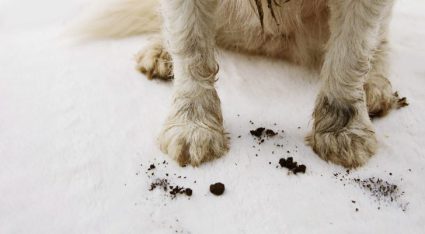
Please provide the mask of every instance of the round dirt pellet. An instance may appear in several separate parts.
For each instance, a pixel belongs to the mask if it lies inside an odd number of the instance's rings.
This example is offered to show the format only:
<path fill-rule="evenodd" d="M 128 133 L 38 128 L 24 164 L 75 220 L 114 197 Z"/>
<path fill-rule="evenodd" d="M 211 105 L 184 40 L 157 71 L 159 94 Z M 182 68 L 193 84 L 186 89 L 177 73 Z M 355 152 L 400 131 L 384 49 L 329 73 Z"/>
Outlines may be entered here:
<path fill-rule="evenodd" d="M 225 190 L 225 185 L 222 183 L 219 182 L 211 185 L 210 186 L 210 192 L 217 196 L 219 196 L 223 194 Z"/>
<path fill-rule="evenodd" d="M 192 196 L 193 191 L 191 190 L 193 189 L 187 188 L 185 190 L 185 194 L 188 196 Z"/>

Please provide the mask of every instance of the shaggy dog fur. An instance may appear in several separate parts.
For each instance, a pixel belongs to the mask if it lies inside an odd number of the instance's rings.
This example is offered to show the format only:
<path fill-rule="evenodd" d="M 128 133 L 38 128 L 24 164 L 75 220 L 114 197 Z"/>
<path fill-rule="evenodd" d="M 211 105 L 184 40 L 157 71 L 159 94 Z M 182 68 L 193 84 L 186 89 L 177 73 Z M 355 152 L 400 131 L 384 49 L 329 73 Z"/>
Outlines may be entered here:
<path fill-rule="evenodd" d="M 216 46 L 247 53 L 258 54 L 279 58 L 320 70 L 322 88 L 318 95 L 313 116 L 314 122 L 312 131 L 306 139 L 316 153 L 325 160 L 350 168 L 361 166 L 375 153 L 377 145 L 374 129 L 369 116 L 384 115 L 391 109 L 407 105 L 405 98 L 401 99 L 393 91 L 388 78 L 388 27 L 394 0 L 231 0 L 124 0 L 123 4 L 106 13 L 90 27 L 93 36 L 107 36 L 120 37 L 162 29 L 162 36 L 158 36 L 151 44 L 137 55 L 137 67 L 150 78 L 169 79 L 174 78 L 173 105 L 159 137 L 160 149 L 182 164 L 191 164 L 195 166 L 203 162 L 217 158 L 225 154 L 228 149 L 228 141 L 224 129 L 219 97 L 214 87 L 218 66 L 215 56 Z"/>

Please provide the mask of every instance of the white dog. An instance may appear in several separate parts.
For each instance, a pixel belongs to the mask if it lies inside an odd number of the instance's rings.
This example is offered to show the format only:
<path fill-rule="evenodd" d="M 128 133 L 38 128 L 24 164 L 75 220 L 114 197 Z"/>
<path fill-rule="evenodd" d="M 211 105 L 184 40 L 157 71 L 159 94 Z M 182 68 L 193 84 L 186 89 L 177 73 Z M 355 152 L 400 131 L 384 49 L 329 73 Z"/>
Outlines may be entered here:
<path fill-rule="evenodd" d="M 147 32 L 162 31 L 162 37 L 158 37 L 152 44 L 140 53 L 137 58 L 138 68 L 150 78 L 169 79 L 174 77 L 174 99 L 171 111 L 159 137 L 160 149 L 182 164 L 198 165 L 203 162 L 222 156 L 228 149 L 228 141 L 224 129 L 219 97 L 214 87 L 218 66 L 215 55 L 216 45 L 232 50 L 281 58 L 321 70 L 320 74 L 323 84 L 317 99 L 313 115 L 314 125 L 307 141 L 321 158 L 349 168 L 361 166 L 375 153 L 377 143 L 370 116 L 383 116 L 391 109 L 407 105 L 405 97 L 400 99 L 392 90 L 388 77 L 388 63 L 387 59 L 388 43 L 388 27 L 394 0 L 127 0 L 107 12 L 89 28 L 93 35 L 120 37 Z"/>

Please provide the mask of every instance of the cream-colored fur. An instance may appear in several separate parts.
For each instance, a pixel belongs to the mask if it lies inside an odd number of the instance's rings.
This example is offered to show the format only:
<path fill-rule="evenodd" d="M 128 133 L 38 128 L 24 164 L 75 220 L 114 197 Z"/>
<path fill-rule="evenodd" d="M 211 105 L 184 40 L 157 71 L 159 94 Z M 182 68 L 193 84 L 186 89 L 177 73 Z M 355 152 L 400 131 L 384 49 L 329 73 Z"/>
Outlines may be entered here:
<path fill-rule="evenodd" d="M 151 8 L 144 8 L 142 12 L 155 12 L 158 8 L 162 16 L 162 38 L 157 38 L 137 56 L 138 68 L 150 78 L 168 79 L 174 75 L 174 99 L 171 110 L 159 139 L 161 149 L 182 164 L 198 165 L 205 161 L 222 156 L 228 150 L 227 139 L 224 130 L 219 98 L 214 87 L 215 77 L 218 67 L 215 57 L 216 45 L 232 50 L 281 58 L 316 69 L 321 69 L 320 76 L 323 83 L 317 99 L 313 116 L 314 122 L 311 134 L 307 137 L 307 141 L 321 158 L 349 168 L 363 165 L 376 151 L 377 145 L 375 134 L 369 115 L 383 115 L 392 108 L 406 105 L 405 99 L 400 99 L 393 92 L 388 77 L 388 64 L 387 60 L 388 42 L 387 34 L 393 0 L 293 0 L 289 1 L 221 0 L 144 0 L 137 3 Z M 147 24 L 127 25 L 131 28 L 151 31 L 152 21 L 145 20 Z M 259 2 L 264 16 L 264 24 L 260 24 L 258 6 Z M 126 24 L 113 25 L 115 33 Z M 267 4 L 272 4 L 274 18 Z M 112 35 L 125 36 L 121 32 Z M 280 1 L 280 6 L 273 4 Z M 132 35 L 137 30 L 130 30 Z"/>
<path fill-rule="evenodd" d="M 122 38 L 130 36 L 137 35 L 144 33 L 156 33 L 160 31 L 161 21 L 158 9 L 159 0 L 119 0 L 99 14 L 94 17 L 90 16 L 87 20 L 91 23 L 82 24 L 74 30 L 77 31 L 80 37 L 87 38 L 102 38 L 106 37 L 113 38 Z"/>

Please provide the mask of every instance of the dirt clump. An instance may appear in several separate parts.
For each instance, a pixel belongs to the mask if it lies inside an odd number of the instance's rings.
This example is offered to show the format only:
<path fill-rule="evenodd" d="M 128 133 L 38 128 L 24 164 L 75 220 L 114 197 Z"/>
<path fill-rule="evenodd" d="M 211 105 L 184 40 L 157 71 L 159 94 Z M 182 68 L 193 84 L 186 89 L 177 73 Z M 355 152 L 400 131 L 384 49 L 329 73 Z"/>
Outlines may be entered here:
<path fill-rule="evenodd" d="M 265 136 L 271 137 L 275 136 L 279 133 L 272 131 L 274 130 L 268 129 L 267 129 L 265 133 L 267 135 Z"/>
<path fill-rule="evenodd" d="M 225 190 L 225 185 L 222 183 L 219 182 L 211 185 L 210 186 L 210 192 L 217 196 L 219 196 L 223 194 Z"/>
<path fill-rule="evenodd" d="M 279 134 L 278 133 L 271 129 L 267 129 L 263 127 L 260 127 L 254 130 L 250 130 L 250 134 L 255 137 L 256 137 L 261 141 L 262 139 L 264 143 L 264 141 L 263 137 L 267 137 L 270 138 L 275 136 Z"/>
<path fill-rule="evenodd" d="M 258 128 L 250 131 L 251 135 L 252 135 L 259 138 L 261 137 L 265 129 L 264 127 L 260 127 Z"/>
<path fill-rule="evenodd" d="M 303 175 L 306 171 L 306 166 L 302 164 L 298 165 L 298 163 L 294 161 L 293 162 L 293 157 L 292 157 L 285 158 L 281 158 L 279 161 L 280 166 L 286 168 L 290 171 L 295 174 L 299 173 L 303 173 Z"/>

